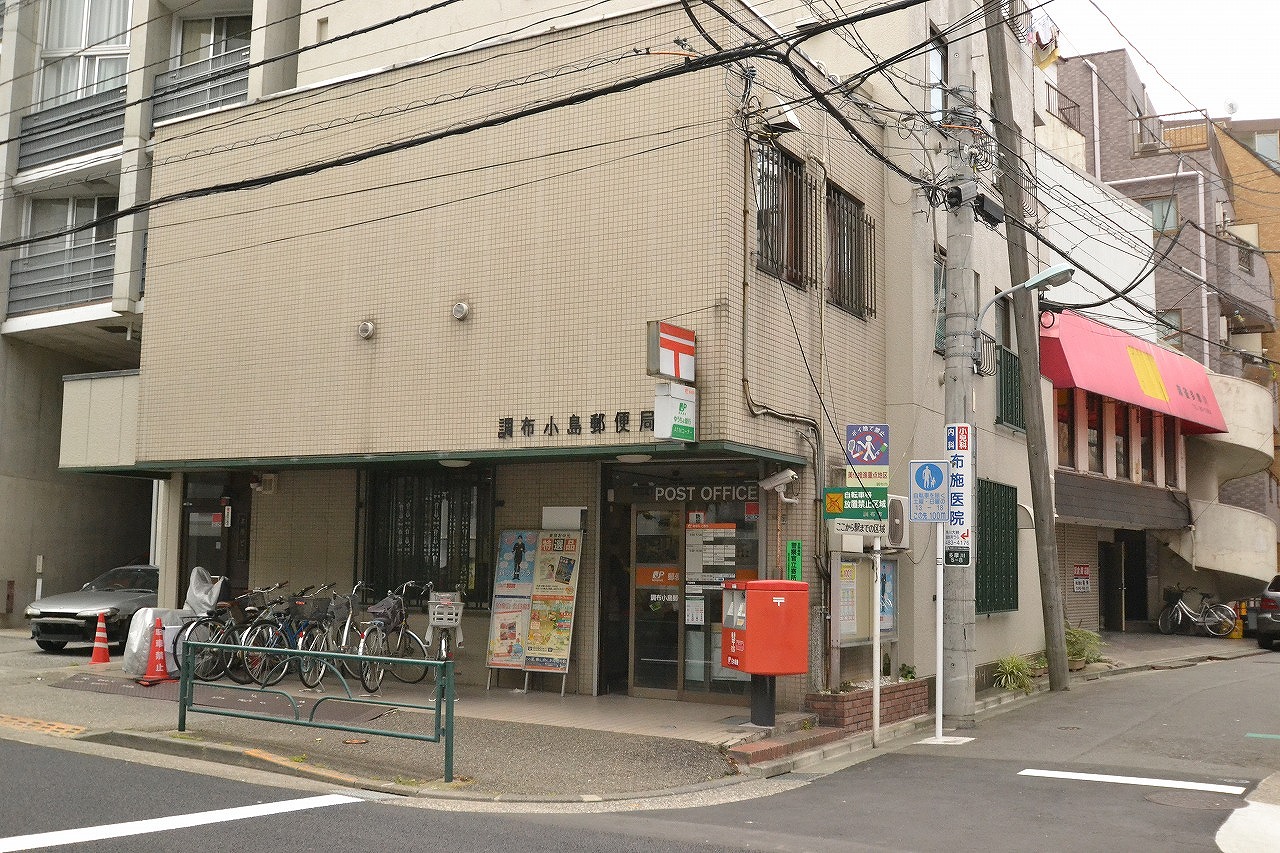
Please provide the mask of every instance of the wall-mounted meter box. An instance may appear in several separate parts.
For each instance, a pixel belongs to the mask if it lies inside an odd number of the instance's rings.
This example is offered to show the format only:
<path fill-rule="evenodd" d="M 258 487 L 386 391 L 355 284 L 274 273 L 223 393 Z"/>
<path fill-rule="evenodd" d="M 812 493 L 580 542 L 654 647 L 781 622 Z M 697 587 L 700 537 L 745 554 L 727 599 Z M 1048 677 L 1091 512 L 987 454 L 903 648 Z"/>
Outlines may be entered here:
<path fill-rule="evenodd" d="M 755 675 L 783 675 L 802 674 L 808 671 L 808 630 L 809 600 L 808 583 L 781 580 L 724 581 L 721 664 L 726 668 Z"/>

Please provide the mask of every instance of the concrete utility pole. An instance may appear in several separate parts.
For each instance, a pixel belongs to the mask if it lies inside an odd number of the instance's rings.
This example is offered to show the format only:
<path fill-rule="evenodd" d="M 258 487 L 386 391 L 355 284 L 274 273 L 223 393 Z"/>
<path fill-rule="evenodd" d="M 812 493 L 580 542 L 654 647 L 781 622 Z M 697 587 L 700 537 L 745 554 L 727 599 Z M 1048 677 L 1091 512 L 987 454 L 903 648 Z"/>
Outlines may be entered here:
<path fill-rule="evenodd" d="M 952 205 L 948 218 L 946 273 L 944 411 L 946 423 L 972 423 L 972 400 L 975 340 L 973 332 L 976 321 L 975 282 L 972 256 L 975 213 L 972 204 Z M 971 542 L 969 565 L 944 567 L 943 591 L 943 672 L 938 674 L 943 686 L 943 714 L 946 725 L 960 730 L 974 727 L 976 695 L 976 586 L 977 542 Z M 956 187 L 973 186 L 975 177 L 970 153 L 974 140 L 974 132 L 954 127 L 950 132 L 957 145 L 953 164 Z M 945 124 L 975 126 L 972 89 L 960 87 L 949 90 Z M 969 38 L 960 38 L 947 47 L 951 52 L 951 79 L 971 80 Z M 973 448 L 975 466 L 980 449 Z"/>
<path fill-rule="evenodd" d="M 1069 678 L 1064 629 L 1065 618 L 1057 562 L 1052 485 L 1041 386 L 1038 343 L 1039 321 L 1032 293 L 1025 288 L 1016 288 L 1012 296 L 1020 371 L 1020 386 L 1023 404 L 1046 650 L 1051 691 L 1069 690 Z M 1002 171 L 1000 186 L 1006 214 L 1018 217 L 1023 209 L 1022 186 L 1015 177 L 1025 166 L 1014 158 L 1021 149 L 1018 130 L 1013 112 L 1005 29 L 1000 6 L 992 3 L 986 10 L 988 51 L 995 118 L 995 132 Z M 1005 224 L 1011 282 L 1016 285 L 1030 278 L 1025 231 L 1013 225 Z"/>

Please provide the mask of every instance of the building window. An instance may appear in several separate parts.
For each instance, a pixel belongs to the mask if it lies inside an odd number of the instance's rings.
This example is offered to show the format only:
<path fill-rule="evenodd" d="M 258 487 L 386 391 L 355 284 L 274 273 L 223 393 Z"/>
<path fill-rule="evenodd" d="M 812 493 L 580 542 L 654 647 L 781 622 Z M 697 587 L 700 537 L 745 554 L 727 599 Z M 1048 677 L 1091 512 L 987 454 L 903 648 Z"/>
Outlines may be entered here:
<path fill-rule="evenodd" d="M 1177 309 L 1160 310 L 1157 314 L 1159 321 L 1157 328 L 1158 337 L 1160 342 L 1165 345 L 1179 350 L 1183 349 L 1182 320 L 1182 309 Z"/>
<path fill-rule="evenodd" d="M 1252 149 L 1260 156 L 1270 161 L 1274 164 L 1280 164 L 1280 134 L 1276 131 L 1254 133 Z"/>
<path fill-rule="evenodd" d="M 763 271 L 796 285 L 802 285 L 803 220 L 802 162 L 774 146 L 763 146 L 758 149 L 756 162 L 757 226 L 757 267 Z"/>
<path fill-rule="evenodd" d="M 1088 457 L 1087 462 L 1087 471 L 1100 474 L 1104 472 L 1102 452 L 1103 430 L 1103 400 L 1099 395 L 1086 391 L 1085 398 L 1086 436 Z"/>
<path fill-rule="evenodd" d="M 124 86 L 128 60 L 130 1 L 126 0 L 48 0 L 48 17 L 45 23 L 41 75 L 41 105 L 48 107 Z"/>
<path fill-rule="evenodd" d="M 1140 200 L 1140 202 L 1151 214 L 1153 230 L 1158 233 L 1177 231 L 1178 223 L 1178 212 L 1176 195 L 1163 197 Z"/>
<path fill-rule="evenodd" d="M 1054 389 L 1057 424 L 1057 437 L 1058 465 L 1067 468 L 1078 468 L 1075 453 L 1075 428 L 1076 408 L 1075 404 L 1076 394 L 1073 388 Z"/>
<path fill-rule="evenodd" d="M 978 479 L 977 498 L 976 540 L 981 555 L 975 566 L 975 604 L 977 613 L 1007 612 L 1018 609 L 1018 554 L 1017 491 L 1014 487 L 991 481 Z"/>
<path fill-rule="evenodd" d="M 251 16 L 231 16 L 185 20 L 181 22 L 180 37 L 180 65 L 188 65 L 236 51 L 250 46 Z"/>
<path fill-rule="evenodd" d="M 1116 403 L 1114 409 L 1114 420 L 1115 418 L 1113 441 L 1117 479 L 1128 480 L 1132 479 L 1130 465 L 1131 454 L 1130 447 L 1130 437 L 1129 406 L 1121 403 Z"/>
<path fill-rule="evenodd" d="M 935 324 L 935 352 L 945 355 L 946 343 L 946 260 L 945 251 L 935 247 L 933 277 Z"/>
<path fill-rule="evenodd" d="M 875 310 L 872 269 L 874 262 L 874 222 L 866 216 L 863 204 L 843 191 L 829 184 L 826 193 L 827 259 L 827 276 L 828 298 L 835 305 L 860 317 L 874 316 Z"/>
<path fill-rule="evenodd" d="M 928 89 L 930 118 L 936 121 L 942 121 L 947 103 L 947 94 L 949 77 L 947 44 L 939 32 L 931 27 L 931 39 L 927 50 L 928 66 Z"/>
<path fill-rule="evenodd" d="M 117 212 L 117 197 L 86 198 L 38 198 L 31 201 L 28 235 L 36 237 L 83 225 Z M 27 246 L 27 254 L 32 255 L 78 247 L 101 241 L 112 240 L 115 235 L 115 221 L 110 221 L 88 229 L 39 241 Z"/>
<path fill-rule="evenodd" d="M 1238 262 L 1238 268 L 1243 272 L 1249 275 L 1253 274 L 1253 266 L 1254 251 L 1247 246 L 1242 244 L 1237 247 L 1238 254 L 1237 258 Z"/>
<path fill-rule="evenodd" d="M 1154 419 L 1153 412 L 1148 409 L 1138 409 L 1139 452 L 1140 476 L 1142 482 L 1153 484 L 1155 480 L 1154 453 Z"/>

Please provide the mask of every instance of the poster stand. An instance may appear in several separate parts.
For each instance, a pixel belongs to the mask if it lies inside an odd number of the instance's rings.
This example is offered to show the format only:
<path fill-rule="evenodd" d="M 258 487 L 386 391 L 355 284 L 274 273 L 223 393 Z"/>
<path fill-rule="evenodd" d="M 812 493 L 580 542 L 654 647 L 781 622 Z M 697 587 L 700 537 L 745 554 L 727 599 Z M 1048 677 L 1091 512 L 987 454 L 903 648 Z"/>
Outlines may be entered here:
<path fill-rule="evenodd" d="M 523 692 L 528 692 L 531 672 L 559 673 L 562 677 L 561 696 L 565 696 L 582 547 L 583 530 L 510 530 L 500 533 L 495 570 L 486 665 L 489 670 L 485 690 L 493 686 L 499 669 L 513 669 L 525 672 Z"/>

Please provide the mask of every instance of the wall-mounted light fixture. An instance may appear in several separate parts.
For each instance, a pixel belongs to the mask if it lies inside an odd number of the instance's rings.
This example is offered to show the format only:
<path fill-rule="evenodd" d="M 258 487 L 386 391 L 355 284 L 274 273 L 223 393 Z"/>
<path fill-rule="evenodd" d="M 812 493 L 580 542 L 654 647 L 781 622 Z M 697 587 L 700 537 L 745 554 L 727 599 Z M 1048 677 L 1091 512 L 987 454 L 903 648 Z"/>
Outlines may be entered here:
<path fill-rule="evenodd" d="M 625 453 L 616 455 L 616 459 L 620 462 L 628 464 L 637 464 L 647 462 L 651 460 L 652 456 L 648 454 L 638 453 Z"/>
<path fill-rule="evenodd" d="M 438 460 L 441 465 L 448 468 L 465 468 L 471 464 L 471 460 L 451 458 L 446 458 Z"/>

